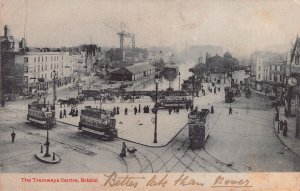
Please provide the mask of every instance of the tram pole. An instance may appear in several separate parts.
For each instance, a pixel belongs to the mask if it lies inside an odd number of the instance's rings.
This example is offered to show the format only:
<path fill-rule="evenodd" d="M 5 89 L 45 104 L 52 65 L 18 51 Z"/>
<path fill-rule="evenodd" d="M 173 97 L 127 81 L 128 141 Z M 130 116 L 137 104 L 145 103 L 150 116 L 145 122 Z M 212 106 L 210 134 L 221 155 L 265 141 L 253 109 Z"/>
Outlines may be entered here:
<path fill-rule="evenodd" d="M 158 87 L 159 79 L 157 74 L 155 77 L 156 90 L 155 101 L 154 111 L 155 109 L 155 123 L 154 138 L 154 143 L 157 143 L 157 117 L 158 109 L 157 105 L 158 91 Z"/>
<path fill-rule="evenodd" d="M 45 157 L 50 157 L 51 155 L 49 153 L 49 148 L 50 144 L 49 139 L 49 131 L 47 127 L 47 137 L 45 145 L 46 145 L 46 152 L 44 156 Z"/>

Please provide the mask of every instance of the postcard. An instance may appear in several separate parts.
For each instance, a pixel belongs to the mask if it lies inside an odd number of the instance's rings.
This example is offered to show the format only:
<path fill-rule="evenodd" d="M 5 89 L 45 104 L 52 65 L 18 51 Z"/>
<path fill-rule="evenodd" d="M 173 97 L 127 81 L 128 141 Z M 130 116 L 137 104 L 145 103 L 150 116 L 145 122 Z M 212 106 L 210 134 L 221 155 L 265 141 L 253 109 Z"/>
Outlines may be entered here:
<path fill-rule="evenodd" d="M 32 191 L 75 190 L 234 190 L 294 190 L 300 187 L 300 26 L 300 0 L 237 1 L 233 0 L 162 0 L 158 1 L 144 0 L 2 0 L 0 10 L 0 53 L 0 190 Z"/>

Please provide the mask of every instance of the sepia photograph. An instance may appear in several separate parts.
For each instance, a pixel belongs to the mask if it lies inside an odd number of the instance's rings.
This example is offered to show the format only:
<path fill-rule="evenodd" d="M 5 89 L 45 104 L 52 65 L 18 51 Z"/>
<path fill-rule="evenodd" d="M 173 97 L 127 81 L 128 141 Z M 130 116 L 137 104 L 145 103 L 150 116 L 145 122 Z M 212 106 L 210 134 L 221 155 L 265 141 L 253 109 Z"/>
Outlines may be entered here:
<path fill-rule="evenodd" d="M 1 0 L 0 15 L 0 49 L 1 53 L 0 74 L 0 176 L 22 175 L 22 179 L 14 180 L 19 184 L 49 182 L 100 182 L 95 176 L 79 176 L 83 173 L 102 174 L 101 183 L 105 186 L 112 187 L 120 185 L 138 188 L 138 178 L 147 182 L 142 186 L 166 186 L 168 177 L 176 175 L 173 186 L 205 186 L 195 179 L 197 173 L 215 176 L 209 188 L 220 187 L 252 187 L 246 178 L 225 181 L 226 174 L 277 173 L 295 173 L 300 182 L 300 104 L 300 0 L 237 1 L 233 0 L 155 0 L 111 0 Z M 48 178 L 61 174 L 75 175 L 56 179 Z M 0 177 L 0 190 L 5 190 L 1 183 L 5 179 Z M 26 174 L 36 174 L 26 179 Z M 189 180 L 188 173 L 195 178 Z"/>

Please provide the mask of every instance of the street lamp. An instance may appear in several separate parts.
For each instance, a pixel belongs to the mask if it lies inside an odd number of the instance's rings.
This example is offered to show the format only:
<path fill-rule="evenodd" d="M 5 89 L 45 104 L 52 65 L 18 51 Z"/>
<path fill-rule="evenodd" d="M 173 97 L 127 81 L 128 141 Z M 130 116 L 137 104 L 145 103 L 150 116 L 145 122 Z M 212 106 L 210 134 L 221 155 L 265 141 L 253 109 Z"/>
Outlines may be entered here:
<path fill-rule="evenodd" d="M 48 129 L 50 128 L 47 128 L 47 138 L 45 143 L 46 147 L 46 152 L 44 156 L 45 157 L 50 157 L 51 155 L 49 153 L 49 148 L 50 144 L 49 139 L 49 133 Z"/>
<path fill-rule="evenodd" d="M 157 143 L 157 115 L 158 109 L 157 105 L 158 91 L 159 78 L 157 74 L 156 73 L 155 78 L 156 91 L 155 100 L 155 104 L 154 108 L 155 114 L 155 123 L 154 138 L 154 143 Z"/>
<path fill-rule="evenodd" d="M 179 79 L 179 90 L 181 90 L 180 78 L 181 76 L 180 75 L 180 71 L 178 75 Z"/>
<path fill-rule="evenodd" d="M 56 83 L 57 73 L 54 69 L 53 74 L 54 74 L 53 79 L 53 95 L 54 93 L 53 98 L 53 106 L 55 109 L 55 102 L 57 98 L 56 95 Z"/>

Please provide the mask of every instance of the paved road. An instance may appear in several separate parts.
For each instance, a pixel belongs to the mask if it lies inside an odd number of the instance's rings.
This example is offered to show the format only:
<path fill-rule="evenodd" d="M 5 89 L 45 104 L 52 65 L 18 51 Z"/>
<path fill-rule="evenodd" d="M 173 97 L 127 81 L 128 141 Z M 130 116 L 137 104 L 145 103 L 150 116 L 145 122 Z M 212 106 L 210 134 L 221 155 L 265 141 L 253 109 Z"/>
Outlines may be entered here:
<path fill-rule="evenodd" d="M 287 150 L 277 138 L 273 126 L 273 112 L 270 108 L 270 101 L 263 97 L 254 95 L 250 98 L 240 97 L 234 103 L 230 104 L 234 111 L 232 116 L 228 116 L 228 109 L 229 105 L 222 102 L 214 104 L 215 110 L 215 120 L 210 124 L 214 127 L 204 149 L 200 150 L 188 150 L 188 129 L 184 128 L 167 146 L 159 148 L 152 148 L 126 142 L 127 146 L 132 146 L 136 147 L 138 151 L 133 155 L 129 154 L 123 159 L 118 156 L 121 150 L 122 140 L 117 140 L 110 142 L 101 141 L 97 138 L 87 134 L 79 132 L 75 127 L 59 123 L 58 126 L 50 131 L 50 139 L 51 145 L 50 150 L 58 154 L 62 157 L 62 162 L 56 165 L 49 165 L 39 162 L 34 158 L 34 154 L 40 151 L 40 146 L 45 143 L 46 135 L 45 131 L 32 126 L 26 122 L 22 107 L 7 108 L 1 110 L 0 119 L 1 126 L 0 135 L 0 172 L 109 172 L 113 171 L 120 172 L 230 172 L 277 171 L 281 172 L 288 171 L 300 171 L 300 166 L 299 159 L 291 151 Z M 13 127 L 17 134 L 15 143 L 11 144 L 10 134 Z"/>

